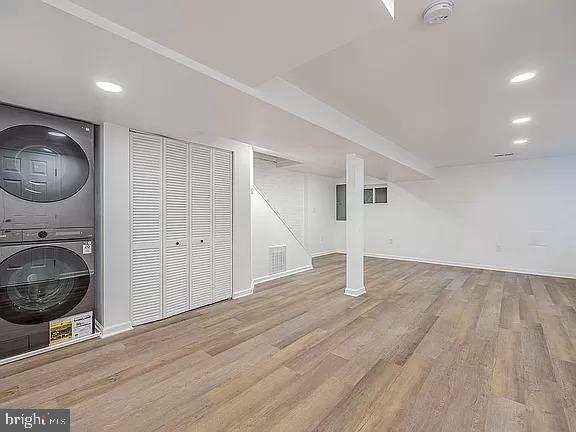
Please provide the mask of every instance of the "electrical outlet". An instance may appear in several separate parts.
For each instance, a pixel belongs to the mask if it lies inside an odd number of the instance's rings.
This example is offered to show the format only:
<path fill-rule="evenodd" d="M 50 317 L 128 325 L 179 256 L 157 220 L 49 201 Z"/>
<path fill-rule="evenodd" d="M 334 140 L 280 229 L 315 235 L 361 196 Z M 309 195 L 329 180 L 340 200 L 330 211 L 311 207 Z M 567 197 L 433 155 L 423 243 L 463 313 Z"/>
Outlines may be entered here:
<path fill-rule="evenodd" d="M 502 250 L 502 246 L 498 244 L 496 246 L 496 250 L 497 252 L 501 252 Z"/>
<path fill-rule="evenodd" d="M 392 245 L 393 244 L 393 240 L 391 237 L 389 240 L 389 244 Z"/>

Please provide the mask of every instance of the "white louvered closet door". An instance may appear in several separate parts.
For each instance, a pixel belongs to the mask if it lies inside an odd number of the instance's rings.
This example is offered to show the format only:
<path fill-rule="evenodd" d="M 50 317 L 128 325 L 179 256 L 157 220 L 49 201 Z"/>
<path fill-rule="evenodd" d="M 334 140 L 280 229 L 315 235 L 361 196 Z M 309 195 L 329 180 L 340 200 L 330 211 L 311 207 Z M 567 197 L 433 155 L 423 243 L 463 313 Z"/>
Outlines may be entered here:
<path fill-rule="evenodd" d="M 211 148 L 193 145 L 190 148 L 190 215 L 191 227 L 190 294 L 190 305 L 192 309 L 213 303 L 212 282 L 212 251 L 211 247 L 212 241 L 212 198 L 211 175 L 212 167 Z"/>
<path fill-rule="evenodd" d="M 131 314 L 133 326 L 162 318 L 162 300 L 161 293 L 162 271 L 162 139 L 155 136 L 137 133 L 131 133 L 131 272 Z"/>
<path fill-rule="evenodd" d="M 212 172 L 213 196 L 213 301 L 218 302 L 232 297 L 232 154 L 226 151 L 214 149 L 213 154 Z"/>
<path fill-rule="evenodd" d="M 188 222 L 189 218 L 188 203 L 188 144 L 169 139 L 164 139 L 164 180 L 163 184 L 164 190 L 164 245 L 163 300 L 164 318 L 178 314 L 189 310 L 189 279 Z"/>

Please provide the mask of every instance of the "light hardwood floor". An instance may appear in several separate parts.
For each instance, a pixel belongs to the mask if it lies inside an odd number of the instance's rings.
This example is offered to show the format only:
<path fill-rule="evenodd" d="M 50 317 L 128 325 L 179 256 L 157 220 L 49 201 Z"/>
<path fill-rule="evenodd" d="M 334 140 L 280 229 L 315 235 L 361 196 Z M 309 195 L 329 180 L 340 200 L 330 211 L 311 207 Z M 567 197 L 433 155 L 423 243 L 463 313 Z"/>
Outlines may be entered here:
<path fill-rule="evenodd" d="M 366 295 L 358 299 L 344 296 L 345 265 L 341 254 L 315 259 L 315 270 L 258 286 L 255 296 L 214 305 L 137 329 L 123 336 L 85 343 L 0 367 L 0 407 L 59 407 L 72 409 L 72 431 L 353 431 L 538 431 L 576 431 L 576 281 L 571 280 L 377 259 L 366 259 Z"/>

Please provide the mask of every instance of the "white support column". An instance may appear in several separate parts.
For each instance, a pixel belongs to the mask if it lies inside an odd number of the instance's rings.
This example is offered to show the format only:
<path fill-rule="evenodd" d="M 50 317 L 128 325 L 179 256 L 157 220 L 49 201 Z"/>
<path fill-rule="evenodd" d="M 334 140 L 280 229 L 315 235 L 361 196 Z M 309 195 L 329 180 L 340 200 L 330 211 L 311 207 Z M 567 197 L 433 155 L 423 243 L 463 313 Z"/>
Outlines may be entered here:
<path fill-rule="evenodd" d="M 363 202 L 364 180 L 364 160 L 353 154 L 348 154 L 346 160 L 346 239 L 347 261 L 347 283 L 345 293 L 347 295 L 356 297 L 365 293 L 364 280 L 364 206 Z"/>

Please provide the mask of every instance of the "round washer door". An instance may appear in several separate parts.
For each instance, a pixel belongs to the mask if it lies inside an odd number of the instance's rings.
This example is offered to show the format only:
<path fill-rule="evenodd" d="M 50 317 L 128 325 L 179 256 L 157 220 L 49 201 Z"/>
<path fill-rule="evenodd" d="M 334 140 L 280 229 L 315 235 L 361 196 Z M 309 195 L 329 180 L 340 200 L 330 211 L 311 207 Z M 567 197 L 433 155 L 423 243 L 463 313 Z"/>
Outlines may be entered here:
<path fill-rule="evenodd" d="M 44 126 L 34 125 L 19 125 L 0 131 L 0 187 L 10 194 L 25 200 L 35 202 L 53 202 L 63 200 L 77 193 L 85 184 L 89 176 L 90 168 L 88 159 L 79 144 L 73 139 L 61 131 Z"/>
<path fill-rule="evenodd" d="M 90 272 L 84 260 L 77 254 L 67 249 L 53 246 L 38 246 L 17 252 L 6 259 L 0 265 L 0 317 L 5 320 L 17 324 L 36 324 L 50 321 L 64 316 L 80 303 L 88 290 L 90 282 Z"/>

